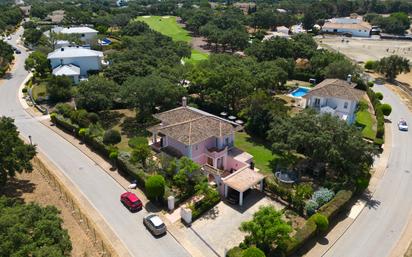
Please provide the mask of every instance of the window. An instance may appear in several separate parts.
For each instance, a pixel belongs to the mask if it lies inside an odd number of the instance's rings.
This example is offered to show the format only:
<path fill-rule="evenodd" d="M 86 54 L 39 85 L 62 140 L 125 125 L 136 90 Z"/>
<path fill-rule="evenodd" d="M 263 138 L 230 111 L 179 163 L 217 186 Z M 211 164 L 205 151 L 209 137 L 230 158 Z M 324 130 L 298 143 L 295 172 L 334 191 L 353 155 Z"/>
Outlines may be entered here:
<path fill-rule="evenodd" d="M 229 138 L 225 138 L 225 145 L 228 146 L 229 144 Z"/>
<path fill-rule="evenodd" d="M 315 98 L 315 103 L 314 104 L 315 106 L 319 106 L 320 104 L 320 99 L 319 98 Z"/>
<path fill-rule="evenodd" d="M 198 145 L 195 145 L 195 149 L 197 152 L 198 148 Z"/>
<path fill-rule="evenodd" d="M 361 30 L 358 31 L 361 32 Z"/>
<path fill-rule="evenodd" d="M 348 107 L 348 102 L 345 102 L 344 105 L 344 109 L 347 109 Z"/>
<path fill-rule="evenodd" d="M 85 34 L 81 34 L 81 37 L 85 37 Z"/>

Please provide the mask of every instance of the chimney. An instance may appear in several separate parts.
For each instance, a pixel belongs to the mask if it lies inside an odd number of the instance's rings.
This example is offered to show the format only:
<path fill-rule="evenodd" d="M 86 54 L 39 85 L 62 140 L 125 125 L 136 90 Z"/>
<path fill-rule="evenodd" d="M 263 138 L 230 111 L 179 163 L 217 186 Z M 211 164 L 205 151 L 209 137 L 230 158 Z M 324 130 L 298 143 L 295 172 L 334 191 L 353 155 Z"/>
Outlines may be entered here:
<path fill-rule="evenodd" d="M 183 107 L 187 107 L 187 98 L 186 97 L 182 97 L 182 105 Z"/>
<path fill-rule="evenodd" d="M 352 79 L 352 75 L 350 73 L 347 77 L 347 82 L 349 83 L 353 82 L 350 80 Z"/>

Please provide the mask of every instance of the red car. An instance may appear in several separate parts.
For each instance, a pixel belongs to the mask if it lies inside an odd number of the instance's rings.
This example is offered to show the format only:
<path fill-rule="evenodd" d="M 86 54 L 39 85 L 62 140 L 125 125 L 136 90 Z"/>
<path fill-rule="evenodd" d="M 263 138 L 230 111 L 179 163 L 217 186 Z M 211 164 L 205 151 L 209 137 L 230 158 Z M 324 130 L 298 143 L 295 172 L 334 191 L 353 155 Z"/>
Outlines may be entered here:
<path fill-rule="evenodd" d="M 140 199 L 133 193 L 129 192 L 126 192 L 121 195 L 120 200 L 130 211 L 134 212 L 142 209 L 143 205 Z"/>

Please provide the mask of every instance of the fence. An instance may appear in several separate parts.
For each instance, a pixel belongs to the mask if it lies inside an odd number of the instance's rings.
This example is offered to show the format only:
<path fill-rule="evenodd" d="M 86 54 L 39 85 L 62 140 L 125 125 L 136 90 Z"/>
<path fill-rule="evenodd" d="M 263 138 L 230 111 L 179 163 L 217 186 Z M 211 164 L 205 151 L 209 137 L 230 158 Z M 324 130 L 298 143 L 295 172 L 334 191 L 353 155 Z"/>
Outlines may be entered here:
<path fill-rule="evenodd" d="M 83 213 L 73 195 L 62 182 L 58 179 L 56 175 L 51 172 L 47 166 L 36 156 L 32 161 L 34 169 L 38 170 L 49 184 L 53 187 L 53 189 L 59 193 L 61 198 L 66 205 L 72 211 L 72 215 L 86 234 L 91 240 L 94 245 L 99 251 L 99 255 L 103 257 L 116 257 L 118 256 L 115 252 L 109 245 L 104 238 L 96 229 L 96 224 L 89 218 L 87 214 Z"/>

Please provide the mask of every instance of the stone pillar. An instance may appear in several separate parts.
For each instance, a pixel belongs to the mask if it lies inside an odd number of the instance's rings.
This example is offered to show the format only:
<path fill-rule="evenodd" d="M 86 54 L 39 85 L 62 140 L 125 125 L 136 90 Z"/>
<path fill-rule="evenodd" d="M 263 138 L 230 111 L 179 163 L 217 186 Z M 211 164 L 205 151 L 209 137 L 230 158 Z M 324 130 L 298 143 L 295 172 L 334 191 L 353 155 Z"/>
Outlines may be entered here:
<path fill-rule="evenodd" d="M 169 211 L 173 211 L 175 206 L 175 197 L 173 196 L 169 196 L 168 199 L 168 207 Z"/>
<path fill-rule="evenodd" d="M 240 192 L 239 201 L 239 205 L 242 206 L 243 204 L 243 192 Z"/>

